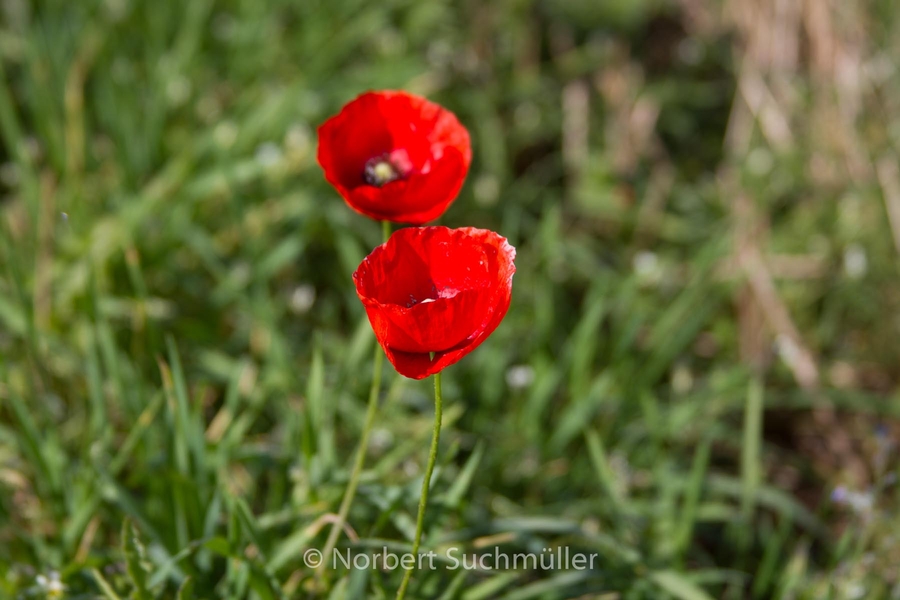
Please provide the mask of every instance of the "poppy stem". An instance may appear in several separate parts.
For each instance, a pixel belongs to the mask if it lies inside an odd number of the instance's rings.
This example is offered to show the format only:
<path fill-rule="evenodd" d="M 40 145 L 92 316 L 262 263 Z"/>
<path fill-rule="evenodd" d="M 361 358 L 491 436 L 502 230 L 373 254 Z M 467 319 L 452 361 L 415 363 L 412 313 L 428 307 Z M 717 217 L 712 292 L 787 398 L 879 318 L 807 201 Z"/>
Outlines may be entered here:
<path fill-rule="evenodd" d="M 442 418 L 441 372 L 434 374 L 435 404 L 435 414 L 431 444 L 418 507 L 415 535 L 411 555 L 417 557 L 423 531 L 424 518 L 430 484 L 437 457 Z M 413 572 L 418 559 L 416 558 L 413 564 L 406 571 L 397 594 L 396 600 L 403 600 Z"/>
<path fill-rule="evenodd" d="M 331 555 L 335 548 L 340 534 L 344 527 L 355 495 L 364 465 L 369 437 L 375 420 L 381 383 L 381 378 L 384 354 L 377 340 L 375 344 L 373 367 L 373 376 L 369 394 L 367 410 L 351 475 L 341 503 L 337 517 L 333 522 L 322 553 L 322 559 L 316 573 L 316 579 L 320 578 L 329 563 Z M 390 221 L 381 221 L 384 242 L 388 241 L 391 231 Z"/>

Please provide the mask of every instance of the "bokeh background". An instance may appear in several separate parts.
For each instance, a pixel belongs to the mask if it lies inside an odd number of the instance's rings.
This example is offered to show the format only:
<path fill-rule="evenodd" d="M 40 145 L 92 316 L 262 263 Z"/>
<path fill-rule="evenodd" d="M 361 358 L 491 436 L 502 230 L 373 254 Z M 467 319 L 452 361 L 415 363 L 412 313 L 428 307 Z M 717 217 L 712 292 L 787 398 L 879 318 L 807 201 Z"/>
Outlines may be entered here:
<path fill-rule="evenodd" d="M 301 560 L 305 549 L 319 547 L 342 495 L 365 408 L 374 340 L 349 276 L 380 239 L 380 227 L 352 212 L 326 183 L 315 161 L 316 127 L 361 90 L 402 87 L 453 109 L 473 135 L 474 160 L 466 186 L 440 223 L 494 228 L 519 248 L 512 306 L 504 323 L 482 347 L 445 373 L 444 431 L 424 547 L 531 551 L 560 546 L 601 555 L 595 571 L 418 572 L 411 590 L 414 598 L 515 599 L 900 598 L 900 523 L 896 499 L 900 341 L 900 7 L 891 0 L 269 0 L 0 0 L 0 598 L 39 598 L 187 598 L 392 598 L 400 574 L 373 570 L 329 572 L 318 584 Z M 409 549 L 432 418 L 430 383 L 404 380 L 386 366 L 384 394 L 363 480 L 350 517 L 356 547 Z"/>

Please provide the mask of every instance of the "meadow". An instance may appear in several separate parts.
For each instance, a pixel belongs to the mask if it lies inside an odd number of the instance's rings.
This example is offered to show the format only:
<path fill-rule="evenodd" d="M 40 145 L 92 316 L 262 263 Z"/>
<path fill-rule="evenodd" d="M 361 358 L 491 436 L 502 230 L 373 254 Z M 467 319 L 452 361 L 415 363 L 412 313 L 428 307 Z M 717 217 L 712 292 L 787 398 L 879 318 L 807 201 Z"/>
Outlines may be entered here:
<path fill-rule="evenodd" d="M 472 136 L 473 161 L 460 196 L 437 223 L 493 229 L 518 248 L 511 308 L 487 342 L 443 373 L 443 429 L 421 549 L 437 553 L 436 567 L 415 571 L 408 599 L 869 600 L 900 598 L 900 517 L 896 488 L 900 409 L 900 9 L 892 0 L 380 0 L 0 0 L 0 599 L 393 598 L 403 573 L 384 564 L 384 555 L 410 551 L 432 424 L 432 382 L 408 380 L 383 363 L 379 406 L 361 481 L 337 553 L 383 561 L 310 568 L 308 551 L 322 549 L 347 485 L 365 416 L 376 342 L 350 275 L 382 238 L 381 224 L 353 213 L 325 180 L 316 159 L 317 127 L 365 89 L 405 89 L 452 109 Z M 528 564 L 453 564 L 452 557 L 555 554 L 560 549 L 597 557 L 586 570 Z"/>

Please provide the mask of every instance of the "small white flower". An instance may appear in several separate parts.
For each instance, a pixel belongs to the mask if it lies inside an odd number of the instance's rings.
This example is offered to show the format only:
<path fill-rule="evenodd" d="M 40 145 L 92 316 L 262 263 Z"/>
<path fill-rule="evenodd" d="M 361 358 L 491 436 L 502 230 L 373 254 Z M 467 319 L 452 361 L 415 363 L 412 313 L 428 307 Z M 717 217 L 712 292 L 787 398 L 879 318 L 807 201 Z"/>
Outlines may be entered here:
<path fill-rule="evenodd" d="M 309 311 L 315 302 L 316 296 L 316 290 L 312 285 L 306 284 L 302 284 L 297 286 L 291 294 L 290 303 L 291 310 L 296 314 L 303 314 Z"/>
<path fill-rule="evenodd" d="M 369 444 L 370 449 L 377 453 L 385 451 L 392 445 L 394 437 L 392 433 L 387 429 L 381 428 L 377 428 L 372 431 Z"/>
<path fill-rule="evenodd" d="M 659 264 L 658 257 L 654 252 L 648 251 L 641 251 L 635 254 L 632 263 L 633 270 L 638 277 L 646 279 L 655 279 L 659 273 Z"/>
<path fill-rule="evenodd" d="M 35 581 L 38 587 L 44 591 L 47 598 L 62 598 L 65 591 L 65 586 L 61 581 L 59 572 L 55 571 L 50 571 L 47 576 L 40 574 L 36 576 Z"/>
<path fill-rule="evenodd" d="M 283 160 L 283 154 L 281 148 L 276 144 L 272 142 L 267 142 L 260 145 L 257 149 L 255 156 L 258 163 L 265 168 L 269 168 L 277 166 Z"/>
<path fill-rule="evenodd" d="M 533 368 L 528 365 L 514 365 L 507 370 L 505 376 L 507 384 L 511 389 L 523 389 L 528 387 L 533 383 L 535 376 Z"/>
<path fill-rule="evenodd" d="M 874 495 L 870 492 L 851 492 L 848 497 L 848 503 L 854 511 L 860 514 L 865 513 L 869 513 L 872 509 L 874 505 Z"/>
<path fill-rule="evenodd" d="M 65 590 L 65 587 L 60 580 L 51 580 L 47 587 L 47 592 L 48 596 L 53 597 L 62 597 Z"/>
<path fill-rule="evenodd" d="M 866 491 L 860 492 L 848 489 L 844 486 L 839 486 L 832 491 L 831 498 L 832 502 L 845 505 L 858 514 L 867 514 L 871 512 L 874 506 L 875 499 L 872 491 Z"/>
<path fill-rule="evenodd" d="M 843 264 L 846 274 L 850 277 L 856 279 L 860 278 L 866 274 L 868 265 L 867 255 L 865 249 L 858 244 L 851 244 L 845 249 L 843 257 Z"/>
<path fill-rule="evenodd" d="M 858 582 L 852 582 L 845 584 L 845 589 L 846 597 L 851 600 L 858 600 L 866 597 L 866 589 L 864 585 Z"/>
<path fill-rule="evenodd" d="M 415 461 L 411 460 L 405 460 L 401 466 L 402 470 L 407 477 L 413 477 L 419 474 L 420 469 L 418 465 Z"/>

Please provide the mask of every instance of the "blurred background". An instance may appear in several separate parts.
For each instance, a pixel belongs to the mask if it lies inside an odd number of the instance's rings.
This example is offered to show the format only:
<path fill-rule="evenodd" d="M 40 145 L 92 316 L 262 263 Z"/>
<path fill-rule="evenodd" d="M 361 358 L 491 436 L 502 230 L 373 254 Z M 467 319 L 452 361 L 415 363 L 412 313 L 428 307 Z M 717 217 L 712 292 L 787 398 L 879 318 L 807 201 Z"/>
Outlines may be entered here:
<path fill-rule="evenodd" d="M 900 432 L 900 160 L 900 6 L 891 0 L 380 0 L 77 0 L 0 0 L 0 598 L 55 598 L 194 598 L 392 598 L 400 574 L 375 570 L 329 572 L 318 584 L 301 560 L 304 550 L 321 546 L 344 489 L 363 418 L 374 340 L 349 275 L 380 238 L 379 225 L 352 212 L 325 181 L 315 161 L 316 127 L 362 90 L 402 87 L 453 109 L 472 134 L 474 160 L 466 185 L 440 224 L 494 228 L 519 248 L 512 306 L 504 323 L 481 348 L 444 373 L 444 432 L 423 547 L 538 552 L 560 546 L 600 555 L 595 571 L 420 571 L 410 591 L 416 598 L 515 599 L 900 598 L 896 441 Z M 385 367 L 383 400 L 350 523 L 356 548 L 409 548 L 432 420 L 431 383 L 403 379 Z"/>

